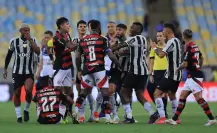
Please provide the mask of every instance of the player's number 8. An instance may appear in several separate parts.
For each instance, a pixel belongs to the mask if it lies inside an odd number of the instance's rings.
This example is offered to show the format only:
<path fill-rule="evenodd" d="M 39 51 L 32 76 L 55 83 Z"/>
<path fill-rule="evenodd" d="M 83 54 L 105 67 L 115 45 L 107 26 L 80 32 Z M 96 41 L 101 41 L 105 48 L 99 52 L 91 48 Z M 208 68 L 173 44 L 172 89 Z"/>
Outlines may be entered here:
<path fill-rule="evenodd" d="M 51 96 L 47 97 L 42 97 L 41 101 L 42 100 L 43 101 L 42 108 L 43 112 L 53 111 L 54 110 L 53 107 L 56 102 L 56 96 Z M 48 100 L 53 102 L 50 103 L 50 108 L 49 105 L 47 105 Z"/>
<path fill-rule="evenodd" d="M 89 53 L 90 61 L 92 61 L 96 60 L 95 49 L 95 47 L 93 46 L 88 46 Z"/>

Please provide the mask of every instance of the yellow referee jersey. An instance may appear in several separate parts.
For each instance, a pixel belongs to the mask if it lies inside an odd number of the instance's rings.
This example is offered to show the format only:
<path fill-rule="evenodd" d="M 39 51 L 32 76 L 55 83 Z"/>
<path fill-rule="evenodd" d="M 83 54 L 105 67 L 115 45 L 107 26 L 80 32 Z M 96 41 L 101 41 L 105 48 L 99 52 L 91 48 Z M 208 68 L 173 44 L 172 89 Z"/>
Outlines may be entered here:
<path fill-rule="evenodd" d="M 168 65 L 167 63 L 167 59 L 166 56 L 162 58 L 160 58 L 160 57 L 156 55 L 155 51 L 152 49 L 151 50 L 149 56 L 149 58 L 154 58 L 154 65 L 153 70 L 166 70 Z M 157 48 L 162 48 L 164 47 L 157 46 Z"/>

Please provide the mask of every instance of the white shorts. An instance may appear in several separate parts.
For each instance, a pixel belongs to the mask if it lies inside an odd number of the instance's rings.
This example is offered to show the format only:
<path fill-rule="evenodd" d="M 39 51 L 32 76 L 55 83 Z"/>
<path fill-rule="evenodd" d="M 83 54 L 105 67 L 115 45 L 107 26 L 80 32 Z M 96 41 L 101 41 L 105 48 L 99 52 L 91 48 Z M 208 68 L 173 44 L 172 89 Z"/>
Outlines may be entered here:
<path fill-rule="evenodd" d="M 72 87 L 72 74 L 71 69 L 66 69 L 68 70 L 59 70 L 55 71 L 53 81 L 54 87 Z"/>
<path fill-rule="evenodd" d="M 93 86 L 97 86 L 99 89 L 103 88 L 107 88 L 109 87 L 108 78 L 106 75 L 106 71 L 104 70 L 105 71 L 96 72 L 92 74 L 89 74 L 82 76 L 81 87 L 83 89 L 89 89 L 93 87 Z"/>
<path fill-rule="evenodd" d="M 191 91 L 192 93 L 193 94 L 203 91 L 203 87 L 202 84 L 203 78 L 195 78 L 195 80 L 191 78 L 187 78 L 186 83 L 185 81 L 183 90 Z"/>

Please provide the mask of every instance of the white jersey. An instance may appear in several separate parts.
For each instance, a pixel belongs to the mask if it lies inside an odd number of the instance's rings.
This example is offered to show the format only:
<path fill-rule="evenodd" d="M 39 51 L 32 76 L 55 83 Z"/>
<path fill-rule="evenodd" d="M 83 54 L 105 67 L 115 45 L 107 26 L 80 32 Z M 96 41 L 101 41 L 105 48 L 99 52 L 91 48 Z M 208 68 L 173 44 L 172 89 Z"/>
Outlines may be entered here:
<path fill-rule="evenodd" d="M 53 75 L 53 65 L 51 60 L 49 56 L 46 52 L 46 48 L 42 48 L 42 53 L 41 51 L 40 59 L 42 59 L 43 63 L 41 72 L 40 73 L 40 77 L 43 77 L 48 75 L 50 77 L 54 76 Z"/>

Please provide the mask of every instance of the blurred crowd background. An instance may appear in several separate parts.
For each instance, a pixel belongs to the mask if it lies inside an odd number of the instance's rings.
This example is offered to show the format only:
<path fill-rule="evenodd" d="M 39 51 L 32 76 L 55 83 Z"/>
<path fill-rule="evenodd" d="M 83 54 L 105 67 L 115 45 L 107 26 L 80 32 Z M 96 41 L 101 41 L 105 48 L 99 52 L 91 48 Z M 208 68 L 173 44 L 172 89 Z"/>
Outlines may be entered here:
<path fill-rule="evenodd" d="M 76 23 L 82 19 L 86 21 L 93 19 L 97 19 L 101 21 L 103 34 L 106 35 L 107 29 L 107 22 L 114 21 L 116 24 L 121 23 L 125 23 L 128 27 L 133 21 L 138 21 L 144 23 L 144 30 L 143 35 L 151 37 L 154 41 L 156 32 L 162 30 L 164 22 L 173 22 L 177 29 L 176 32 L 176 36 L 181 39 L 181 32 L 186 28 L 192 29 L 194 33 L 193 38 L 195 42 L 199 47 L 205 59 L 203 69 L 205 81 L 217 81 L 217 0 L 0 0 L 0 70 L 1 74 L 4 66 L 4 61 L 8 48 L 10 39 L 15 36 L 19 36 L 19 27 L 23 22 L 31 25 L 31 34 L 37 38 L 38 42 L 41 42 L 42 37 L 45 30 L 56 31 L 56 19 L 61 16 L 67 17 L 70 21 L 71 27 L 71 36 L 77 36 Z M 2 76 L 0 76 L 0 81 L 5 82 Z M 11 81 L 11 77 L 9 77 L 7 81 Z M 12 60 L 10 66 L 11 68 L 13 65 Z M 183 80 L 186 78 L 185 72 Z"/>

